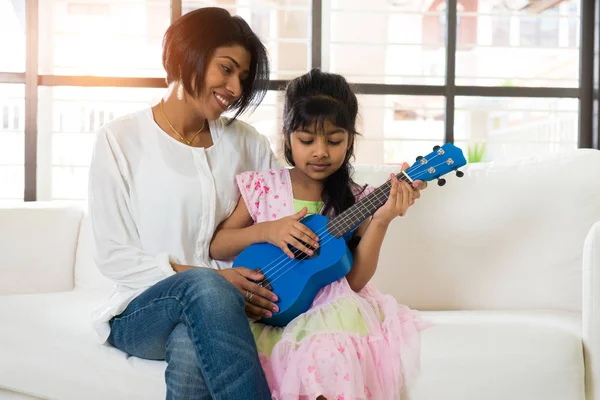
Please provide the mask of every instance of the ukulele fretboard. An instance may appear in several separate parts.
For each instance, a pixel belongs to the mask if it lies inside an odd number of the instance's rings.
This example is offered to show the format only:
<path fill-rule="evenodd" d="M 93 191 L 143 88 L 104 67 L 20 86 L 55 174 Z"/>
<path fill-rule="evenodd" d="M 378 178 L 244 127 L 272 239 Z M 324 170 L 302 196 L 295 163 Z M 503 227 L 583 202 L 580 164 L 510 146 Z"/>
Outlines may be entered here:
<path fill-rule="evenodd" d="M 327 228 L 331 235 L 337 238 L 341 237 L 348 232 L 354 229 L 370 216 L 388 200 L 391 185 L 391 181 L 389 180 L 371 193 L 333 219 L 327 223 Z M 403 172 L 395 176 L 401 180 L 411 183 L 411 179 Z"/>

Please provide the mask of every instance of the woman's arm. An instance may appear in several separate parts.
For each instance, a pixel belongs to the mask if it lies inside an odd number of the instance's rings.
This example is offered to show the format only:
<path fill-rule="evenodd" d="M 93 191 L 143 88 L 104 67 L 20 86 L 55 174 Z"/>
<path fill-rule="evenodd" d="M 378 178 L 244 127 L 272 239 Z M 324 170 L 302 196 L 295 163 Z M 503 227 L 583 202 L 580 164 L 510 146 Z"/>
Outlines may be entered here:
<path fill-rule="evenodd" d="M 129 191 L 130 184 L 126 169 L 119 166 L 126 164 L 116 139 L 103 129 L 98 135 L 90 168 L 89 183 L 89 210 L 94 242 L 94 259 L 101 272 L 116 283 L 135 289 L 148 287 L 175 273 L 171 265 L 168 253 L 151 254 L 142 250 L 135 220 L 130 212 L 131 206 Z"/>

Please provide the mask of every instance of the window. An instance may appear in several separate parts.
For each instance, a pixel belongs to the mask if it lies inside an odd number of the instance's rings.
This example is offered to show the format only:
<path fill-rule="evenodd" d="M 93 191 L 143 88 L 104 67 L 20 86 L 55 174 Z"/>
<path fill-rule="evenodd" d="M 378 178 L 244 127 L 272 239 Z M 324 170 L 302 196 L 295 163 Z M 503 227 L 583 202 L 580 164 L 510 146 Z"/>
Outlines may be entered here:
<path fill-rule="evenodd" d="M 559 15 L 557 6 L 540 13 L 531 15 L 525 10 L 520 18 L 520 46 L 558 47 L 559 39 Z"/>
<path fill-rule="evenodd" d="M 24 188 L 24 99 L 24 85 L 0 84 L 0 203 L 12 200 L 23 200 Z"/>
<path fill-rule="evenodd" d="M 423 10 L 414 2 L 401 2 L 401 5 L 390 7 L 387 0 L 361 1 L 333 0 L 325 15 L 329 21 L 329 28 L 323 32 L 324 54 L 324 66 L 326 70 L 344 75 L 351 81 L 363 83 L 441 85 L 444 81 L 445 60 L 444 45 L 439 45 L 439 36 L 429 32 L 428 27 L 432 20 L 436 25 L 441 12 Z"/>
<path fill-rule="evenodd" d="M 510 46 L 510 15 L 503 7 L 499 6 L 493 6 L 492 9 L 492 46 Z"/>
<path fill-rule="evenodd" d="M 456 63 L 456 85 L 493 86 L 558 87 L 579 87 L 579 47 L 568 45 L 569 29 L 566 9 L 578 8 L 579 0 L 568 0 L 555 7 L 538 14 L 525 11 L 512 11 L 506 8 L 497 0 L 478 0 L 476 13 L 465 13 L 476 19 L 479 33 L 475 47 L 470 52 L 457 52 Z M 563 43 L 558 41 L 560 37 L 564 37 Z"/>
<path fill-rule="evenodd" d="M 443 141 L 444 133 L 444 123 L 443 119 L 445 102 L 443 97 L 433 96 L 363 95 L 359 95 L 359 116 L 357 130 L 362 135 L 358 138 L 355 150 L 355 162 L 359 164 L 398 164 L 404 161 L 410 162 L 419 154 L 423 155 L 429 153 L 433 146 Z"/>
<path fill-rule="evenodd" d="M 486 161 L 551 154 L 557 152 L 577 149 L 578 131 L 578 101 L 574 99 L 548 98 L 528 98 L 456 97 L 455 121 L 456 143 L 467 155 L 469 149 L 473 150 L 477 148 L 483 150 L 482 160 Z M 479 161 L 471 159 L 470 162 Z"/>
<path fill-rule="evenodd" d="M 566 151 L 578 147 L 578 138 L 598 137 L 598 131 L 578 132 L 586 117 L 580 115 L 579 99 L 586 100 L 579 88 L 579 76 L 592 68 L 579 64 L 582 15 L 590 3 L 579 0 L 562 0 L 540 14 L 506 8 L 513 3 L 502 0 L 457 0 L 455 55 L 446 54 L 448 0 L 126 0 L 27 0 L 4 0 L 0 0 L 0 202 L 38 199 L 86 203 L 89 163 L 98 128 L 112 119 L 156 103 L 163 94 L 162 40 L 174 9 L 185 13 L 206 6 L 222 7 L 245 19 L 266 45 L 271 62 L 272 79 L 285 81 L 304 73 L 314 66 L 343 75 L 356 86 L 359 102 L 358 137 L 355 162 L 361 164 L 396 164 L 425 154 L 451 136 L 473 161 L 486 161 Z M 269 138 L 276 153 L 281 157 L 282 91 L 274 85 L 256 111 L 240 116 Z M 39 84 L 25 79 L 28 56 L 39 61 Z M 39 26 L 28 28 L 25 12 L 31 9 L 39 14 Z M 313 4 L 321 8 L 321 26 L 315 25 Z M 25 121 L 37 121 L 37 131 L 25 130 Z M 37 154 L 37 161 L 25 156 L 25 145 L 29 154 Z M 453 126 L 447 126 L 448 113 L 454 117 Z M 25 140 L 26 135 L 37 135 L 37 141 Z M 37 91 L 37 106 L 29 97 Z M 313 49 L 320 49 L 319 57 L 313 58 Z M 36 47 L 39 54 L 25 54 Z M 447 79 L 446 71 L 456 73 Z"/>
<path fill-rule="evenodd" d="M 0 0 L 0 72 L 25 72 L 25 0 Z"/>
<path fill-rule="evenodd" d="M 39 0 L 39 12 L 40 16 L 39 37 L 39 69 L 41 74 L 69 75 L 118 76 L 153 77 L 163 75 L 161 55 L 162 47 L 162 36 L 169 24 L 170 14 L 170 0 L 132 0 L 128 1 L 112 0 L 97 0 L 93 2 L 83 2 L 71 0 Z M 135 48 L 135 57 L 131 56 Z"/>

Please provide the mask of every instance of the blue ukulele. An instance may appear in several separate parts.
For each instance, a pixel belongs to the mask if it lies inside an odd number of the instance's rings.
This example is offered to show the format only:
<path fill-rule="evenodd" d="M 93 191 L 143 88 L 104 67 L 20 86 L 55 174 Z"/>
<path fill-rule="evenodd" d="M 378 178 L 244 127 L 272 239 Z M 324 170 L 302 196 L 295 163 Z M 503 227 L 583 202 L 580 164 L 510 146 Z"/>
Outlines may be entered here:
<path fill-rule="evenodd" d="M 268 318 L 263 317 L 261 322 L 274 326 L 285 326 L 296 317 L 309 309 L 316 295 L 321 288 L 347 275 L 353 264 L 353 257 L 347 243 L 355 229 L 387 201 L 392 182 L 388 181 L 364 198 L 331 220 L 321 215 L 310 215 L 301 221 L 319 237 L 319 248 L 310 256 L 292 247 L 295 258 L 291 259 L 281 251 L 279 247 L 266 243 L 252 245 L 239 254 L 234 261 L 233 266 L 243 266 L 250 269 L 260 269 L 266 279 L 258 284 L 269 287 L 279 298 L 279 311 Z M 436 179 L 441 187 L 446 181 L 440 177 L 454 170 L 459 177 L 463 176 L 463 172 L 456 170 L 466 164 L 462 151 L 448 142 L 441 147 L 435 146 L 434 151 L 425 157 L 418 157 L 416 162 L 408 169 L 398 174 L 397 178 L 410 183 L 415 180 L 428 181 Z"/>

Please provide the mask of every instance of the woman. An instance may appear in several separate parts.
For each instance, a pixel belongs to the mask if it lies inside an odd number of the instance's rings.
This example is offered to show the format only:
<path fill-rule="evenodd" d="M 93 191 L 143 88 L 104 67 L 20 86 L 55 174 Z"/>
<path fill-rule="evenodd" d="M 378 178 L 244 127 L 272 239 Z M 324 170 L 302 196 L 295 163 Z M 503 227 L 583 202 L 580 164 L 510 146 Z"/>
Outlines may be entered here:
<path fill-rule="evenodd" d="M 276 166 L 268 141 L 248 125 L 234 118 L 263 98 L 269 74 L 266 50 L 246 22 L 219 8 L 204 8 L 186 14 L 169 26 L 164 39 L 163 64 L 167 73 L 168 90 L 159 104 L 108 123 L 99 132 L 90 170 L 89 208 L 95 243 L 95 261 L 102 272 L 117 284 L 107 303 L 95 312 L 94 325 L 101 339 L 129 354 L 141 358 L 167 361 L 166 382 L 168 399 L 271 399 L 245 312 L 245 293 L 257 293 L 249 300 L 266 316 L 276 308 L 276 299 L 271 292 L 250 281 L 262 279 L 261 274 L 242 268 L 227 268 L 230 264 L 214 262 L 209 256 L 209 245 L 216 226 L 230 214 L 237 203 L 238 196 L 233 176 L 247 170 L 266 170 Z M 233 120 L 219 117 L 225 110 L 236 111 Z"/>

